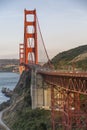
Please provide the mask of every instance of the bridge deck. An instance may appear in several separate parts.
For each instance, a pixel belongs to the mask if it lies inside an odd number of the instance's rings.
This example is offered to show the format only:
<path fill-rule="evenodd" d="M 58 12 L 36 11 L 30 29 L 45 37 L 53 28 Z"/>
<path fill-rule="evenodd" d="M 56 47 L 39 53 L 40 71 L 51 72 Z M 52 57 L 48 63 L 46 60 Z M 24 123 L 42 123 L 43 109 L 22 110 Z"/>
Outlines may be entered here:
<path fill-rule="evenodd" d="M 78 77 L 79 79 L 79 77 L 83 78 L 87 78 L 87 73 L 83 72 L 77 72 L 79 73 L 75 72 L 64 72 L 52 71 L 40 70 L 37 72 L 43 75 L 56 76 L 60 77 L 58 76 L 66 77 Z"/>
<path fill-rule="evenodd" d="M 81 94 L 87 95 L 87 73 L 75 73 L 75 72 L 73 73 L 59 72 L 40 70 L 41 71 L 36 72 L 42 75 L 44 79 L 44 82 L 45 80 L 48 84 L 55 85 L 62 88 L 63 89 L 67 91 L 69 91 Z"/>

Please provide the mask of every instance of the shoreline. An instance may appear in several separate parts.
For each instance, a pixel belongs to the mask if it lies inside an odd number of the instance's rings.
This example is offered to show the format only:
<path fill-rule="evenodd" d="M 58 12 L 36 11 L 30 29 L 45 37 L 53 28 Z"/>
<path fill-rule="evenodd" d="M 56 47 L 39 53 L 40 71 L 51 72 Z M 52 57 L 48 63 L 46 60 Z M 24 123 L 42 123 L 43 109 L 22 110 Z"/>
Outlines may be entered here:
<path fill-rule="evenodd" d="M 1 90 L 0 90 L 2 94 L 1 93 L 1 97 L 3 95 L 2 99 L 4 97 L 5 97 L 8 99 L 4 101 L 3 99 L 3 101 L 0 105 L 0 130 L 10 130 L 6 124 L 5 123 L 3 119 L 4 112 L 7 112 L 11 104 L 11 99 L 13 92 L 13 91 L 17 84 L 19 79 L 19 74 L 15 72 L 11 72 L 3 71 L 5 72 L 1 71 L 3 72 L 0 71 L 1 73 L 0 78 L 1 78 L 0 82 L 1 80 L 0 84 Z M 5 93 L 2 93 L 2 89 L 3 87 L 4 89 L 3 90 L 6 90 L 4 91 L 3 92 Z"/>

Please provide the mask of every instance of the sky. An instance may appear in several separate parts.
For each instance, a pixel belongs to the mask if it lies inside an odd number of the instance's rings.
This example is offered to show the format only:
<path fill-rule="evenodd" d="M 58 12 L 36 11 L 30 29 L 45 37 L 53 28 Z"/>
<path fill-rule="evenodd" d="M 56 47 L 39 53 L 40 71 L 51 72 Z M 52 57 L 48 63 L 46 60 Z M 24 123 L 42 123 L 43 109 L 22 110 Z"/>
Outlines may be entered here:
<path fill-rule="evenodd" d="M 87 44 L 87 0 L 0 0 L 0 59 L 5 58 L 11 59 L 14 58 L 19 58 L 19 43 L 22 43 L 23 41 L 24 25 L 24 10 L 25 8 L 28 10 L 32 10 L 36 8 L 37 14 L 39 21 L 41 30 L 46 48 L 50 57 L 50 58 L 59 53 L 75 47 Z"/>

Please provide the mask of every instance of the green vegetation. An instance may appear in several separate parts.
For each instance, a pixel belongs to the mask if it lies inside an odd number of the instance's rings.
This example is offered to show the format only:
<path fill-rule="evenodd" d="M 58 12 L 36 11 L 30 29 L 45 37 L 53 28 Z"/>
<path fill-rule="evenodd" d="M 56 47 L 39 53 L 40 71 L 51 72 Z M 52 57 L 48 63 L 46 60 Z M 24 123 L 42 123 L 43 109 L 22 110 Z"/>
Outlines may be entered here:
<path fill-rule="evenodd" d="M 42 109 L 43 110 L 38 109 L 32 110 L 29 108 L 25 109 L 24 107 L 24 109 L 17 112 L 17 117 L 12 127 L 12 130 L 51 130 L 50 125 L 50 112 L 48 111 L 46 111 Z"/>
<path fill-rule="evenodd" d="M 54 64 L 55 69 L 62 69 L 67 70 L 71 68 L 72 70 L 73 66 L 74 66 L 76 70 L 79 69 L 77 70 L 82 70 L 86 71 L 87 69 L 87 53 L 86 55 L 87 51 L 87 45 L 83 45 L 85 46 L 80 46 L 76 48 L 66 51 L 63 52 L 56 55 L 52 60 L 53 66 Z"/>

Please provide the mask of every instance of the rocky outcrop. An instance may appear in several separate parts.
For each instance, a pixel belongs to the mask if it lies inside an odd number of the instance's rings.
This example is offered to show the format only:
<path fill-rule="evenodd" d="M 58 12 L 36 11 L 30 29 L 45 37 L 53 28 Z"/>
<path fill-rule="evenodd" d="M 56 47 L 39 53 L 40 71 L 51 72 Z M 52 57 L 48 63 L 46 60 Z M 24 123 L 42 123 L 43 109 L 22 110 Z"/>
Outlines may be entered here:
<path fill-rule="evenodd" d="M 31 71 L 24 71 L 21 75 L 19 81 L 16 86 L 14 90 L 13 91 L 13 95 L 11 97 L 10 102 L 10 106 L 8 110 L 3 114 L 3 119 L 6 123 L 8 126 L 8 127 L 12 129 L 12 125 L 13 125 L 15 120 L 17 117 L 17 112 L 26 107 L 27 107 L 31 106 L 30 93 L 29 95 L 30 91 L 29 90 L 31 78 Z"/>
<path fill-rule="evenodd" d="M 11 97 L 13 95 L 13 91 L 8 88 L 2 88 L 2 93 L 7 97 Z"/>

